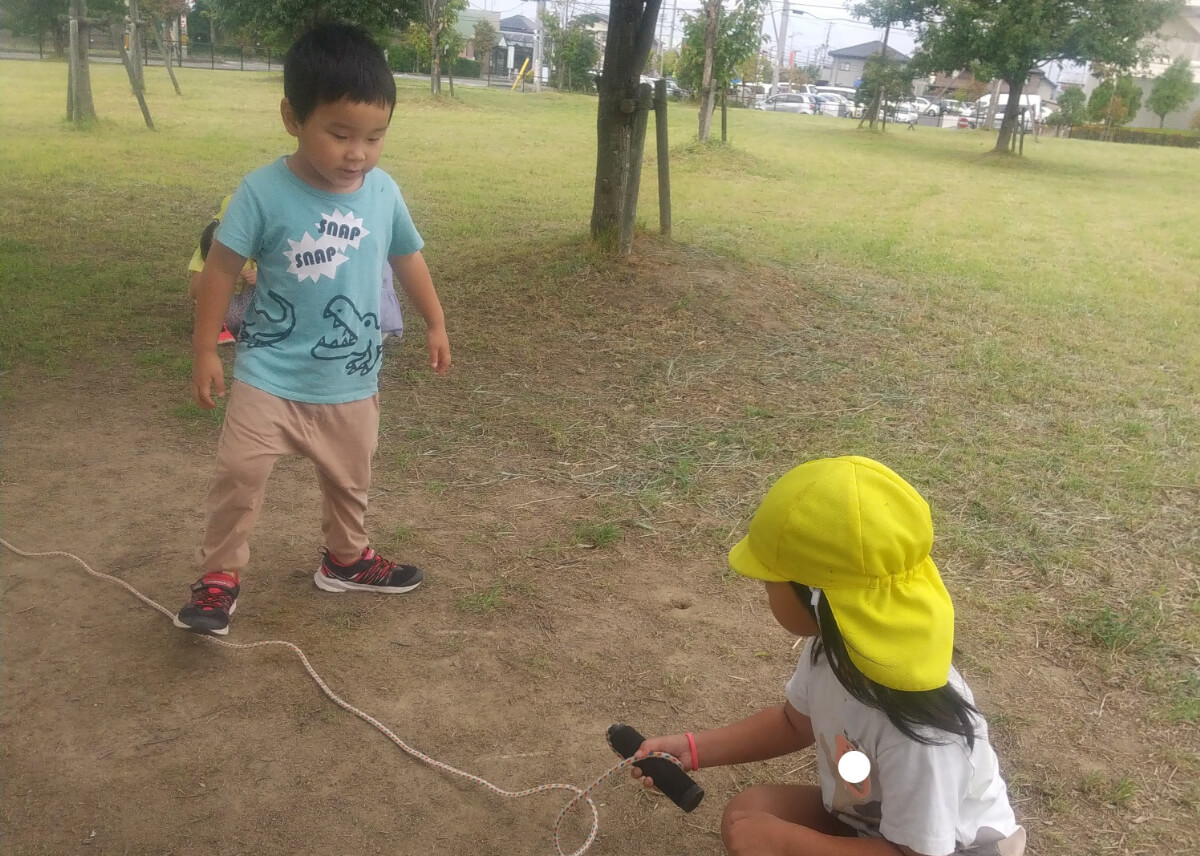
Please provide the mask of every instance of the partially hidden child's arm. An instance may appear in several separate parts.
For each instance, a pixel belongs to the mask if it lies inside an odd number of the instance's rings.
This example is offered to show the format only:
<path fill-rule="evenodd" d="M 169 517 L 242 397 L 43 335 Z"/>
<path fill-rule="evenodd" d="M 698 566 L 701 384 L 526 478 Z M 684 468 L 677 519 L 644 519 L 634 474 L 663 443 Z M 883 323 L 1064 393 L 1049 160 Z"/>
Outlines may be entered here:
<path fill-rule="evenodd" d="M 642 759 L 651 752 L 664 752 L 678 758 L 686 769 L 696 770 L 711 767 L 765 760 L 798 751 L 812 745 L 815 740 L 810 719 L 786 702 L 762 711 L 736 723 L 721 728 L 688 735 L 681 734 L 651 738 L 645 741 L 634 755 Z M 644 775 L 640 767 L 634 766 L 630 773 L 648 787 L 653 787 L 653 779 Z"/>
<path fill-rule="evenodd" d="M 215 240 L 206 259 L 204 270 L 199 274 L 195 284 L 196 308 L 193 335 L 193 395 L 197 404 L 204 409 L 214 408 L 213 387 L 215 383 L 217 397 L 225 395 L 224 367 L 217 353 L 217 340 L 234 291 L 236 279 L 246 259 Z"/>
<path fill-rule="evenodd" d="M 417 252 L 403 256 L 390 256 L 389 260 L 394 276 L 425 321 L 427 328 L 427 344 L 432 368 L 438 373 L 445 373 L 450 366 L 451 357 L 443 310 L 435 290 L 428 267 L 421 253 Z"/>
<path fill-rule="evenodd" d="M 786 702 L 762 711 L 734 724 L 693 735 L 700 768 L 759 761 L 786 755 L 812 745 L 815 739 L 810 719 Z"/>

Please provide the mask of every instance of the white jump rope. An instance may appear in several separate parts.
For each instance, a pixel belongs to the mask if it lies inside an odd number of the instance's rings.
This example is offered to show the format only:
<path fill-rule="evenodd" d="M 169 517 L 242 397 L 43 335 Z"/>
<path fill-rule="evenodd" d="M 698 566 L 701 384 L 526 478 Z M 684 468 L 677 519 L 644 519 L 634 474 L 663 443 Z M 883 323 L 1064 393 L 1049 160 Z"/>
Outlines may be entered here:
<path fill-rule="evenodd" d="M 315 670 L 302 650 L 295 644 L 281 640 L 268 640 L 251 643 L 232 643 L 205 633 L 202 638 L 226 648 L 242 651 L 269 646 L 280 646 L 288 649 L 298 657 L 305 670 L 328 699 L 338 706 L 370 724 L 408 755 L 432 767 L 482 786 L 499 796 L 507 798 L 520 798 L 555 790 L 571 791 L 574 795 L 562 808 L 553 825 L 552 841 L 559 856 L 583 856 L 593 844 L 599 831 L 599 816 L 597 808 L 590 795 L 592 791 L 616 773 L 635 764 L 632 759 L 625 759 L 616 764 L 584 788 L 564 783 L 550 783 L 519 791 L 504 790 L 480 777 L 434 759 L 407 744 L 378 720 L 347 702 L 333 692 Z M 173 620 L 174 614 L 121 579 L 94 570 L 77 556 L 63 551 L 29 552 L 21 550 L 1 538 L 0 545 L 18 555 L 27 558 L 65 557 L 79 564 L 90 575 L 118 584 L 142 602 Z M 586 803 L 593 815 L 589 834 L 580 848 L 569 854 L 564 853 L 559 839 L 559 827 L 566 815 L 582 803 Z M 682 768 L 679 761 L 671 755 L 656 752 L 646 756 L 667 760 Z"/>

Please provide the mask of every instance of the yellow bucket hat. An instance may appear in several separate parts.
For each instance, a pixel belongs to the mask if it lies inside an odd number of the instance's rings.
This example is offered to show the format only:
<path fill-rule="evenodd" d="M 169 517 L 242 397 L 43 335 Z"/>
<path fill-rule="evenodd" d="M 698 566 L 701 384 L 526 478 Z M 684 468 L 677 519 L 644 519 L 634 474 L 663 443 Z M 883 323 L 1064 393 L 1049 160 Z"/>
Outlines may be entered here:
<path fill-rule="evenodd" d="M 953 642 L 954 616 L 952 603 L 930 554 L 934 534 L 929 506 L 916 490 L 886 466 L 865 457 L 848 456 L 810 461 L 792 469 L 771 487 L 752 519 L 748 535 L 729 552 L 730 566 L 741 575 L 769 582 L 794 582 L 821 589 L 831 608 L 852 662 L 864 675 L 882 686 L 904 691 L 937 690 L 948 682 Z"/>

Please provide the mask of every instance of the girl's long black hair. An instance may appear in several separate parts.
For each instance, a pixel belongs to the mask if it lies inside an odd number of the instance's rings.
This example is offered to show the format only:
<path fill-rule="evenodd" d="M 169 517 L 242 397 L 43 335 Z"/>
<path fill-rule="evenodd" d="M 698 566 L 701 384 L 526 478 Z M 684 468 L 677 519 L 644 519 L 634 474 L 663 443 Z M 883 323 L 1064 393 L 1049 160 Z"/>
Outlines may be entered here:
<path fill-rule="evenodd" d="M 975 733 L 973 717 L 981 714 L 949 682 L 941 688 L 925 691 L 902 691 L 883 686 L 865 676 L 850 659 L 841 632 L 823 592 L 815 609 L 812 604 L 812 588 L 793 581 L 792 587 L 804 606 L 815 619 L 822 635 L 813 644 L 812 655 L 814 665 L 823 652 L 828 659 L 833 672 L 847 692 L 866 705 L 883 712 L 902 734 L 920 743 L 931 745 L 945 742 L 929 734 L 929 729 L 935 729 L 964 737 L 969 748 L 973 748 Z"/>

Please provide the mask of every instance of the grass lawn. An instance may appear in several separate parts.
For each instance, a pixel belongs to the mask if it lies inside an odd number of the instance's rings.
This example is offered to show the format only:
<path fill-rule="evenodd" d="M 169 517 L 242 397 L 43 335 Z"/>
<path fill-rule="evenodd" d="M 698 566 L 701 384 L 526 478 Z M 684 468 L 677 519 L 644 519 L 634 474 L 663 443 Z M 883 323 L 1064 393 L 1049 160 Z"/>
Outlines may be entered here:
<path fill-rule="evenodd" d="M 385 415 L 380 484 L 449 500 L 470 485 L 520 477 L 564 488 L 573 499 L 545 513 L 565 527 L 558 545 L 703 561 L 717 570 L 769 481 L 800 460 L 829 454 L 862 453 L 889 463 L 930 499 L 939 536 L 934 552 L 958 606 L 960 664 L 977 688 L 1035 854 L 1194 852 L 1200 833 L 1200 332 L 1200 152 L 1029 138 L 1023 160 L 990 157 L 992 134 L 924 128 L 869 134 L 852 121 L 732 110 L 729 147 L 694 145 L 695 109 L 672 105 L 674 244 L 657 240 L 653 144 L 648 148 L 640 215 L 647 229 L 630 261 L 602 258 L 586 242 L 595 162 L 594 99 L 459 88 L 455 101 L 437 101 L 404 80 L 382 164 L 404 188 L 450 320 L 456 372 L 443 384 L 416 370 L 419 335 L 384 370 Z M 81 134 L 63 124 L 64 66 L 3 61 L 0 94 L 0 354 L 5 405 L 37 398 L 56 379 L 134 382 L 156 392 L 182 431 L 216 432 L 215 423 L 185 403 L 190 317 L 183 273 L 200 229 L 245 172 L 290 149 L 278 116 L 280 75 L 180 70 L 181 99 L 159 68 L 146 73 L 157 132 L 146 131 L 119 66 L 92 67 L 99 126 Z M 503 625 L 506 605 L 548 597 L 553 581 L 492 580 L 457 601 L 465 620 Z M 735 603 L 757 597 L 739 582 L 717 580 Z M 781 689 L 791 667 L 776 662 L 768 685 Z"/>

